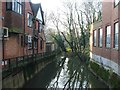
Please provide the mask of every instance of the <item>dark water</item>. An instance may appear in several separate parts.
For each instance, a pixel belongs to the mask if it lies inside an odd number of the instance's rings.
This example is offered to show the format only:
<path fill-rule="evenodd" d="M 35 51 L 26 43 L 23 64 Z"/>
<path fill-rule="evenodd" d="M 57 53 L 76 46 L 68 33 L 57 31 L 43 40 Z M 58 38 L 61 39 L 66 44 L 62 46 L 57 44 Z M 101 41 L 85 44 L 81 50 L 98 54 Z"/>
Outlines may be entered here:
<path fill-rule="evenodd" d="M 61 55 L 60 56 L 56 56 L 54 59 L 56 60 L 48 65 L 32 79 L 27 83 L 26 84 L 24 87 L 25 88 L 108 88 L 108 86 L 107 86 L 102 82 L 97 79 L 98 78 L 94 76 L 83 63 L 79 62 L 81 61 L 75 57 L 65 57 Z"/>

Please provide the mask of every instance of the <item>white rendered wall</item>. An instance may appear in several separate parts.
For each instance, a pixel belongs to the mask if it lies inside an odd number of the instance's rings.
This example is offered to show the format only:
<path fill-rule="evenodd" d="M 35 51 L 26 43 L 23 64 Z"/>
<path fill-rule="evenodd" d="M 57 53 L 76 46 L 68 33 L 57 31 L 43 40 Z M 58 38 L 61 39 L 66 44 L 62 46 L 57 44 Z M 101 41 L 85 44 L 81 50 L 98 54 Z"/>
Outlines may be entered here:
<path fill-rule="evenodd" d="M 93 60 L 99 64 L 102 65 L 107 69 L 112 69 L 113 71 L 114 72 L 120 76 L 120 65 L 117 64 L 119 63 L 116 63 L 111 60 L 98 55 L 94 54 L 93 55 L 90 51 L 90 56 L 91 60 Z"/>

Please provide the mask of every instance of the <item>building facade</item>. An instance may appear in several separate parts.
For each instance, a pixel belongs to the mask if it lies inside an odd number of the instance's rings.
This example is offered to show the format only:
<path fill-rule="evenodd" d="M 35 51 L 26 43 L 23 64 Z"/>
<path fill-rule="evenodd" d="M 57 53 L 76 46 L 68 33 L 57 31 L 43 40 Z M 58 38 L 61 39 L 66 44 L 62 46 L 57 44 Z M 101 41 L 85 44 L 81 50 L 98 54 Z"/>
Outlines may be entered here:
<path fill-rule="evenodd" d="M 0 60 L 2 60 L 2 2 L 0 0 Z"/>
<path fill-rule="evenodd" d="M 120 7 L 119 0 L 109 0 L 109 2 L 107 2 L 104 0 L 102 2 L 102 20 L 100 21 L 95 22 L 92 26 L 90 34 L 90 56 L 91 60 L 96 62 L 101 65 L 103 65 L 106 69 L 110 69 L 111 70 L 120 76 L 120 28 L 119 30 L 120 26 L 120 19 L 119 21 L 120 15 Z"/>
<path fill-rule="evenodd" d="M 39 13 L 39 9 L 41 6 L 41 4 L 38 4 L 38 7 L 36 7 L 33 3 L 29 2 L 31 0 L 26 0 L 26 2 L 21 2 L 21 0 L 12 0 L 12 2 L 2 2 L 2 16 L 4 16 L 4 20 L 2 20 L 2 28 L 6 31 L 6 35 L 4 35 L 3 42 L 4 43 L 3 50 L 3 55 L 2 55 L 4 59 L 12 58 L 27 55 L 35 54 L 46 51 L 45 50 L 45 48 L 40 49 L 41 46 L 40 45 L 44 46 L 46 44 L 40 42 L 41 38 L 44 40 L 44 30 L 43 25 L 44 27 L 44 21 L 42 7 Z M 39 17 L 38 19 L 37 15 L 41 18 L 42 18 L 41 25 L 39 25 Z M 35 16 L 33 8 L 36 8 L 36 11 L 37 13 Z M 40 31 L 41 28 L 42 30 L 42 32 L 38 32 Z"/>
<path fill-rule="evenodd" d="M 2 60 L 2 52 L 1 51 L 2 51 L 2 20 L 3 20 L 3 17 L 2 17 L 2 2 L 0 1 L 0 62 Z M 0 89 L 2 89 L 2 70 L 0 69 Z M 0 65 L 1 66 L 1 65 Z M 1 68 L 1 67 L 0 67 Z"/>

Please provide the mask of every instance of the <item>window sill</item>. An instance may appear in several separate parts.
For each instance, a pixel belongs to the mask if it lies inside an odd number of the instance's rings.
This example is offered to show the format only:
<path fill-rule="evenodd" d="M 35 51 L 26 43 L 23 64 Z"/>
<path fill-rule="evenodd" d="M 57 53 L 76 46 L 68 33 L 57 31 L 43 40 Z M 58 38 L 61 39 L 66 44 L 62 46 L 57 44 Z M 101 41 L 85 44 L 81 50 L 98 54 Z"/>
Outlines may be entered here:
<path fill-rule="evenodd" d="M 117 48 L 113 48 L 113 50 L 119 51 L 119 49 Z"/>
<path fill-rule="evenodd" d="M 31 28 L 33 27 L 28 25 L 29 28 Z"/>
<path fill-rule="evenodd" d="M 106 49 L 112 49 L 110 47 L 106 47 Z"/>
<path fill-rule="evenodd" d="M 10 11 L 19 15 L 21 16 L 23 15 L 19 13 L 10 9 L 6 9 L 6 11 Z"/>
<path fill-rule="evenodd" d="M 103 47 L 98 47 L 101 48 Z"/>
<path fill-rule="evenodd" d="M 36 50 L 37 50 L 37 48 L 33 48 Z"/>
<path fill-rule="evenodd" d="M 28 50 L 32 50 L 32 48 L 28 48 Z"/>

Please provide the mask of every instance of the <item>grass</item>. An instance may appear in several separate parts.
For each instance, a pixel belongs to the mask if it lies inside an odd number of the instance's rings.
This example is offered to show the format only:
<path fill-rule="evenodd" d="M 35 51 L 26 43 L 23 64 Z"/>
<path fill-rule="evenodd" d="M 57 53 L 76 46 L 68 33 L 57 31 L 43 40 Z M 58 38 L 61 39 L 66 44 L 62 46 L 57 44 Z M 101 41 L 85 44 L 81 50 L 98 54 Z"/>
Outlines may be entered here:
<path fill-rule="evenodd" d="M 109 74 L 110 75 L 108 70 L 106 70 L 102 67 L 99 67 L 101 66 L 93 62 L 90 62 L 90 66 L 93 71 L 96 72 L 97 75 L 101 77 L 101 78 L 107 82 L 109 78 Z"/>
<path fill-rule="evenodd" d="M 114 71 L 109 81 L 109 84 L 114 88 L 120 88 L 120 78 L 116 73 L 115 75 Z"/>
<path fill-rule="evenodd" d="M 110 74 L 109 70 L 107 70 L 102 67 L 96 63 L 91 61 L 90 62 L 90 68 L 99 76 L 107 83 L 113 88 L 120 88 L 120 77 L 116 74 L 113 72 L 110 76 Z"/>

